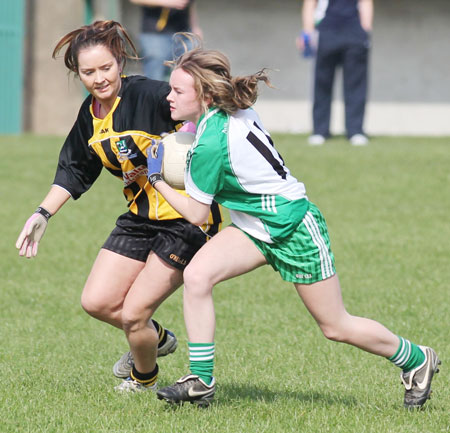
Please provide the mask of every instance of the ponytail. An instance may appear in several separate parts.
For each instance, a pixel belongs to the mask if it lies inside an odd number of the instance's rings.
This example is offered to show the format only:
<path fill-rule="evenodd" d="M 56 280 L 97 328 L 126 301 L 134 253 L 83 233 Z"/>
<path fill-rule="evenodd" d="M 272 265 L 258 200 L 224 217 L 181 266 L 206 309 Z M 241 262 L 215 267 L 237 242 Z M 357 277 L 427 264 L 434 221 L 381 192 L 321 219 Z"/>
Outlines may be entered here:
<path fill-rule="evenodd" d="M 256 101 L 258 96 L 258 85 L 259 81 L 263 81 L 267 86 L 272 87 L 268 76 L 265 69 L 251 75 L 239 77 L 232 77 L 230 63 L 226 55 L 219 51 L 203 49 L 199 40 L 194 49 L 189 50 L 173 61 L 165 63 L 175 69 L 180 68 L 190 74 L 194 79 L 194 83 L 200 102 L 208 98 L 212 101 L 211 104 L 230 114 L 234 114 L 239 109 L 246 109 L 253 105 Z M 191 41 L 196 41 L 195 35 L 187 34 L 182 34 Z M 206 105 L 203 109 L 207 110 Z"/>
<path fill-rule="evenodd" d="M 235 106 L 240 109 L 245 109 L 250 107 L 255 104 L 258 96 L 258 85 L 259 81 L 263 81 L 267 86 L 272 87 L 268 76 L 265 69 L 263 69 L 258 72 L 254 74 L 246 76 L 240 77 L 233 77 L 231 80 L 232 86 L 233 84 L 234 94 L 233 101 Z"/>

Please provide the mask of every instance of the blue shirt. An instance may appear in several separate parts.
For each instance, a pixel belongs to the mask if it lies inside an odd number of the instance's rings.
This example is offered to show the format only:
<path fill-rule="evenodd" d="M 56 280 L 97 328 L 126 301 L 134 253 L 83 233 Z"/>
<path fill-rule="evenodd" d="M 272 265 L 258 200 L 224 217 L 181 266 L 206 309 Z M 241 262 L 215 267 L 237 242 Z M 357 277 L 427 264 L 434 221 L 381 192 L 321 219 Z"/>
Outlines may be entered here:
<path fill-rule="evenodd" d="M 322 11 L 325 14 L 316 27 L 320 30 L 338 30 L 344 27 L 347 29 L 350 27 L 360 27 L 360 20 L 358 8 L 358 0 L 319 0 L 318 2 L 317 9 Z"/>

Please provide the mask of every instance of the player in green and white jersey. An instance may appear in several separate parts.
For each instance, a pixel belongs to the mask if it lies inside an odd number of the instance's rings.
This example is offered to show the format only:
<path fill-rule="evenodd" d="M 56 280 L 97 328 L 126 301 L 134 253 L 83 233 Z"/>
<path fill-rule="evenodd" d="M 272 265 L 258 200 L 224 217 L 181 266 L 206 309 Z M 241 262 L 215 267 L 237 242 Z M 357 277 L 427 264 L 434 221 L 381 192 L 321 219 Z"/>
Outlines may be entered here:
<path fill-rule="evenodd" d="M 233 117 L 218 108 L 212 108 L 202 118 L 199 125 L 199 135 L 193 146 L 189 156 L 189 166 L 187 183 L 191 196 L 201 202 L 210 204 L 215 199 L 229 209 L 233 223 L 255 237 L 269 243 L 285 238 L 298 226 L 308 208 L 305 187 L 292 176 L 274 147 L 269 135 L 262 127 L 258 116 L 254 110 L 239 110 Z"/>
<path fill-rule="evenodd" d="M 318 208 L 307 199 L 304 185 L 292 177 L 254 110 L 250 108 L 256 100 L 258 80 L 270 84 L 264 71 L 245 77 L 231 77 L 229 60 L 220 52 L 198 48 L 187 52 L 176 61 L 170 79 L 171 91 L 168 96 L 172 120 L 187 119 L 197 124 L 196 139 L 188 155 L 185 182 L 189 197 L 182 196 L 163 181 L 161 171 L 163 148 L 159 148 L 157 158 L 148 156 L 149 181 L 181 215 L 197 226 L 206 220 L 211 203 L 215 200 L 230 210 L 233 224 L 216 235 L 199 250 L 184 271 L 184 315 L 189 341 L 190 373 L 172 385 L 157 391 L 158 397 L 171 403 L 187 401 L 201 405 L 208 405 L 215 395 L 215 381 L 213 377 L 215 318 L 212 290 L 215 284 L 267 264 L 279 272 L 284 280 L 293 282 L 300 297 L 328 339 L 349 344 L 374 354 L 387 358 L 402 369 L 401 376 L 406 389 L 404 403 L 405 407 L 421 407 L 430 395 L 432 378 L 440 362 L 434 350 L 428 347 L 420 346 L 394 334 L 378 322 L 349 314 L 344 307 L 339 281 L 335 271 L 326 223 Z"/>

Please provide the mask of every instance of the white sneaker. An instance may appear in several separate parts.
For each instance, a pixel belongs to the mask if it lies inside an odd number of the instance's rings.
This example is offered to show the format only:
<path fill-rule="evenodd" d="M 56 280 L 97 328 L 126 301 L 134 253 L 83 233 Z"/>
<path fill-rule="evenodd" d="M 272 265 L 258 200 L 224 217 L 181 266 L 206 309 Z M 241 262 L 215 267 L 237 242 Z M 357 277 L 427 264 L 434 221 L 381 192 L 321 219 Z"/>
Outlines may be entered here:
<path fill-rule="evenodd" d="M 312 134 L 308 139 L 308 144 L 314 146 L 319 146 L 324 144 L 325 142 L 325 137 L 321 135 L 317 134 Z"/>
<path fill-rule="evenodd" d="M 130 377 L 124 380 L 123 380 L 121 384 L 115 387 L 114 389 L 119 392 L 138 392 L 153 391 L 157 392 L 157 383 L 154 384 L 150 386 L 146 386 L 141 383 L 137 381 L 132 379 Z"/>
<path fill-rule="evenodd" d="M 121 378 L 126 378 L 130 376 L 131 370 L 134 362 L 132 353 L 130 351 L 123 354 L 119 360 L 114 364 L 113 369 L 113 373 L 116 377 Z M 167 336 L 165 344 L 158 347 L 157 357 L 162 357 L 172 353 L 176 350 L 178 344 L 176 336 L 170 331 L 166 329 Z"/>
<path fill-rule="evenodd" d="M 367 137 L 365 135 L 361 134 L 356 134 L 349 138 L 351 144 L 354 146 L 365 146 L 367 145 L 369 141 Z"/>
<path fill-rule="evenodd" d="M 172 332 L 167 329 L 166 330 L 166 341 L 164 345 L 158 347 L 157 357 L 163 357 L 174 352 L 177 349 L 178 343 L 177 339 L 173 332 Z"/>

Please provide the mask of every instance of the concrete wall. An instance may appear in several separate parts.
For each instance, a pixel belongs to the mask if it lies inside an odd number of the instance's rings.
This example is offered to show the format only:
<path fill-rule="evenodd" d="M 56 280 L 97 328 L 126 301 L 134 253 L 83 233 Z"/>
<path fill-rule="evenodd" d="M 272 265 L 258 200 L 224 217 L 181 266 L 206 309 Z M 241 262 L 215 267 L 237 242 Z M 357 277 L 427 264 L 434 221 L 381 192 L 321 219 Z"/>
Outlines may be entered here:
<path fill-rule="evenodd" d="M 31 131 L 36 133 L 67 134 L 75 120 L 84 95 L 79 80 L 68 74 L 62 58 L 56 60 L 52 60 L 52 53 L 55 46 L 60 37 L 83 24 L 84 14 L 84 3 L 79 0 L 65 0 L 64 2 L 49 0 L 34 1 L 33 14 L 34 16 L 32 42 L 33 49 L 31 65 L 31 71 L 25 71 L 25 76 L 31 83 L 25 104 L 30 104 L 29 126 Z"/>
<path fill-rule="evenodd" d="M 448 78 L 450 60 L 447 55 L 450 41 L 450 2 L 446 0 L 375 0 L 375 11 L 371 68 L 371 101 L 422 102 L 436 102 L 447 103 L 450 99 L 450 85 L 442 85 Z M 279 90 L 263 96 L 276 99 L 308 99 L 310 91 L 311 61 L 301 59 L 296 51 L 294 40 L 300 28 L 300 16 L 301 0 L 268 1 L 254 0 L 196 0 L 207 47 L 221 49 L 228 54 L 237 73 L 252 72 L 262 67 L 272 68 L 280 71 L 271 74 Z M 139 26 L 139 10 L 127 0 L 122 0 L 122 21 L 137 37 Z"/>
<path fill-rule="evenodd" d="M 367 109 L 366 130 L 373 134 L 450 134 L 450 97 L 448 44 L 450 40 L 450 2 L 446 0 L 376 0 L 370 82 L 370 102 Z M 235 74 L 251 73 L 263 67 L 274 69 L 271 76 L 276 89 L 264 89 L 257 105 L 268 129 L 301 132 L 307 132 L 311 129 L 310 100 L 312 81 L 312 61 L 300 58 L 296 50 L 294 40 L 300 28 L 300 16 L 301 0 L 270 0 L 196 0 L 206 46 L 222 50 L 229 55 Z M 79 0 L 67 0 L 63 2 L 39 0 L 36 17 L 36 66 L 33 127 L 34 132 L 47 132 L 66 133 L 73 122 L 83 94 L 74 78 L 68 79 L 61 62 L 51 60 L 50 55 L 56 40 L 67 31 L 83 24 L 83 2 Z M 115 0 L 114 11 L 133 36 L 138 41 L 140 10 L 127 0 Z M 332 131 L 342 133 L 341 83 L 338 79 L 335 90 L 336 102 L 333 107 Z M 136 74 L 141 69 L 135 65 L 129 71 Z M 48 94 L 60 97 L 59 105 L 55 99 Z M 105 0 L 96 0 L 104 5 Z"/>
<path fill-rule="evenodd" d="M 450 89 L 448 74 L 450 67 L 450 59 L 447 54 L 450 40 L 450 2 L 446 0 L 376 0 L 371 58 L 369 102 L 367 109 L 366 130 L 373 134 L 450 134 Z M 235 74 L 250 73 L 264 67 L 273 69 L 271 76 L 276 90 L 264 89 L 257 105 L 269 129 L 299 132 L 308 132 L 311 128 L 310 100 L 312 91 L 313 61 L 300 58 L 296 50 L 294 40 L 300 29 L 301 1 L 295 0 L 270 1 L 252 0 L 197 0 L 198 11 L 207 47 L 221 49 L 230 57 Z M 341 78 L 338 74 L 335 89 L 335 102 L 333 106 L 332 130 L 337 134 L 343 131 L 343 115 Z M 127 0 L 122 0 L 122 21 L 137 37 L 139 28 L 139 10 Z M 281 112 L 282 116 L 272 115 Z"/>

